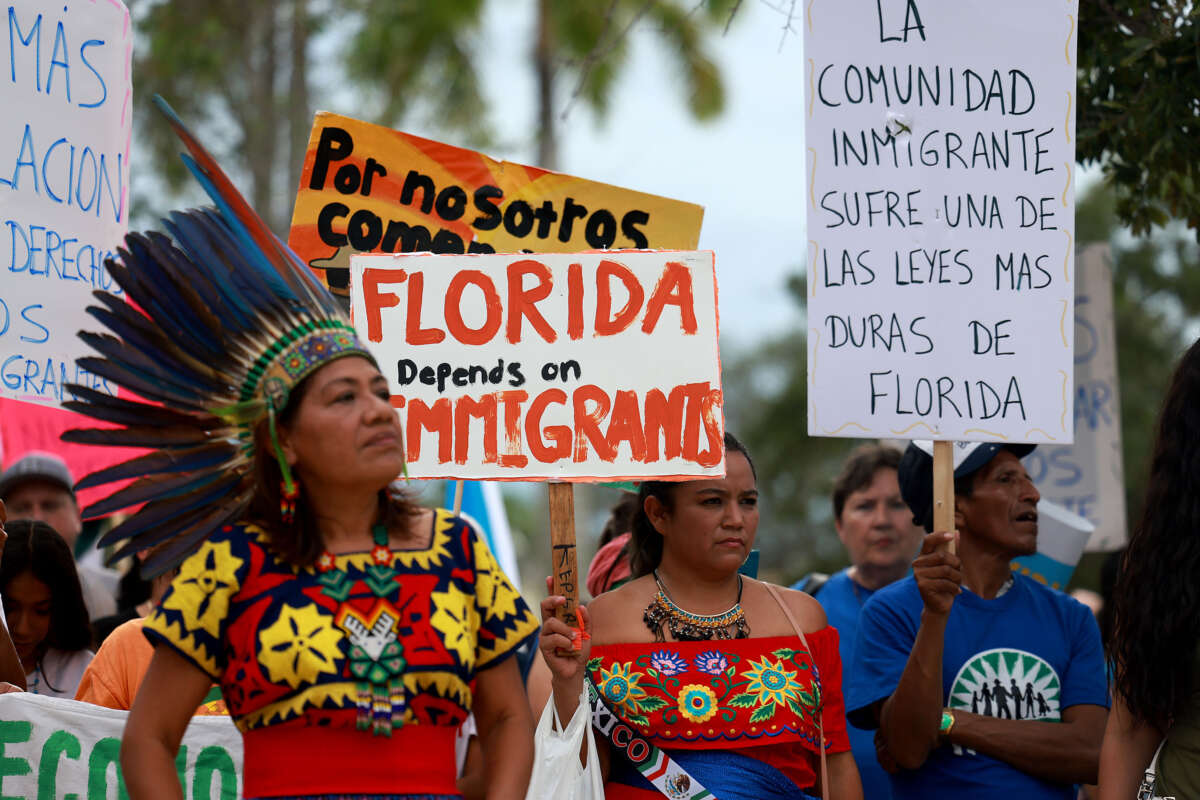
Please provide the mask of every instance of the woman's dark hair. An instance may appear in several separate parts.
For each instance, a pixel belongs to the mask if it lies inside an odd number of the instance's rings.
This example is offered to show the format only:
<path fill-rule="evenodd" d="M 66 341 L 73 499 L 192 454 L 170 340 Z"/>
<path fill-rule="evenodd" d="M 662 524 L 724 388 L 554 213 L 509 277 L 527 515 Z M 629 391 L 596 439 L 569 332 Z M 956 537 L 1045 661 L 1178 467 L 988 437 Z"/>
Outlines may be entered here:
<path fill-rule="evenodd" d="M 284 523 L 281 513 L 283 476 L 270 438 L 267 420 L 262 420 L 255 429 L 255 451 L 254 466 L 256 486 L 248 511 L 248 519 L 263 527 L 267 534 L 271 549 L 285 561 L 296 566 L 305 567 L 313 565 L 324 550 L 322 539 L 303 486 L 294 470 L 292 476 L 300 490 L 291 524 Z M 403 527 L 405 518 L 420 512 L 409 494 L 395 485 L 382 488 L 378 493 L 379 521 L 389 528 Z M 278 417 L 277 425 L 285 427 L 291 424 L 300 405 L 311 384 L 314 373 L 292 388 L 286 408 Z"/>
<path fill-rule="evenodd" d="M 49 524 L 38 520 L 20 519 L 6 522 L 7 537 L 0 562 L 0 594 L 7 596 L 11 582 L 28 571 L 51 590 L 50 628 L 47 637 L 40 645 L 39 662 L 49 647 L 69 652 L 83 650 L 91 645 L 91 629 L 73 554 L 68 544 Z"/>
<path fill-rule="evenodd" d="M 1135 718 L 1165 731 L 1197 687 L 1194 655 L 1200 635 L 1200 543 L 1200 407 L 1200 340 L 1185 352 L 1174 373 L 1159 418 L 1141 519 L 1131 537 L 1118 574 L 1113 600 L 1113 631 L 1108 647 L 1116 689 Z"/>
<path fill-rule="evenodd" d="M 632 576 L 636 578 L 648 574 L 658 567 L 662 557 L 663 540 L 645 512 L 645 500 L 653 495 L 670 512 L 674 507 L 674 491 L 680 482 L 664 481 L 645 481 L 640 484 L 635 515 L 632 524 L 632 535 L 628 546 Z M 753 478 L 758 478 L 753 461 L 745 445 L 732 434 L 727 432 L 723 435 L 725 453 L 737 452 L 744 456 L 749 464 Z"/>
<path fill-rule="evenodd" d="M 610 508 L 610 516 L 603 528 L 597 547 L 602 547 L 617 537 L 629 532 L 638 507 L 637 503 L 638 495 L 632 492 L 622 490 L 620 499 Z"/>

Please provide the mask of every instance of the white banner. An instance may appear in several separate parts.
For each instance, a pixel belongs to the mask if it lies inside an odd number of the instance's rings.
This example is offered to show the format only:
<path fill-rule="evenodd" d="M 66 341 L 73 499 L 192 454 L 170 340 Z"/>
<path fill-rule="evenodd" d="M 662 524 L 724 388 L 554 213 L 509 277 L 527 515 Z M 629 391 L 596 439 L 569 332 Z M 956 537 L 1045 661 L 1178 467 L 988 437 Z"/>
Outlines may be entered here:
<path fill-rule="evenodd" d="M 1072 397 L 1075 63 L 1078 2 L 966 0 L 814 0 L 805 4 L 807 201 L 808 264 L 809 434 L 825 436 L 1051 442 L 1072 441 Z"/>
<path fill-rule="evenodd" d="M 76 331 L 97 326 L 84 311 L 95 288 L 119 291 L 104 268 L 127 230 L 132 103 L 131 62 L 133 36 L 127 8 L 117 0 L 65 0 L 53 4 L 38 0 L 15 0 L 0 6 L 5 12 L 6 35 L 0 37 L 0 195 L 0 395 L 56 407 L 63 401 L 63 383 L 75 382 L 108 392 L 115 387 L 76 366 L 75 359 L 92 351 L 76 338 Z"/>
<path fill-rule="evenodd" d="M 1050 500 L 1087 519 L 1096 527 L 1085 547 L 1088 552 L 1117 550 L 1127 541 L 1125 495 L 1111 267 L 1108 244 L 1090 246 L 1079 253 L 1075 305 L 1075 392 L 1074 415 L 1075 441 L 1072 446 L 1040 446 L 1024 461 L 1044 500 Z"/>
<path fill-rule="evenodd" d="M 119 765 L 119 748 L 127 713 L 80 702 L 22 693 L 0 694 L 0 796 L 7 799 L 38 800 L 76 797 L 91 800 L 115 800 L 128 797 Z M 185 800 L 236 800 L 241 797 L 242 738 L 229 716 L 194 717 L 186 730 L 176 761 Z"/>
<path fill-rule="evenodd" d="M 351 260 L 351 305 L 356 327 L 376 355 L 404 420 L 409 475 L 415 478 L 615 480 L 724 474 L 723 426 L 714 263 L 712 252 L 668 251 L 609 251 L 577 254 L 457 255 L 355 255 Z"/>

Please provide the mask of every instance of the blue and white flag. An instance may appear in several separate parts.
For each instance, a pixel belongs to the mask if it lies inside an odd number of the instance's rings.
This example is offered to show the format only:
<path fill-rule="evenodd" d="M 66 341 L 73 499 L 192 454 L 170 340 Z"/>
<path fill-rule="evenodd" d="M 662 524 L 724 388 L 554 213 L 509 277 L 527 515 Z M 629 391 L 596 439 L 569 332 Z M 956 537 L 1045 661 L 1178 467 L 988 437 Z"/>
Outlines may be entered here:
<path fill-rule="evenodd" d="M 520 578 L 516 555 L 499 484 L 491 481 L 464 481 L 460 515 L 476 528 L 483 536 L 496 559 L 516 589 L 521 592 Z M 447 481 L 444 507 L 454 509 L 455 481 Z"/>
<path fill-rule="evenodd" d="M 1054 589 L 1064 590 L 1069 583 L 1076 566 L 1095 527 L 1090 521 L 1048 500 L 1042 499 L 1038 504 L 1038 545 L 1036 554 L 1017 558 L 1011 563 L 1014 569 Z"/>

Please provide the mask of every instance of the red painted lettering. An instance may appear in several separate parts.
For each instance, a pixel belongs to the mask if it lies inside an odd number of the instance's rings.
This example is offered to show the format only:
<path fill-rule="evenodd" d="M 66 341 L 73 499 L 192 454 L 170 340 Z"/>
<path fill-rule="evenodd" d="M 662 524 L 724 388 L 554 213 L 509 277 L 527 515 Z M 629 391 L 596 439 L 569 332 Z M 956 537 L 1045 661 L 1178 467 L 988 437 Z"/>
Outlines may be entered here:
<path fill-rule="evenodd" d="M 528 457 L 522 453 L 521 428 L 521 421 L 520 416 L 523 404 L 528 398 L 528 392 L 521 390 L 510 390 L 498 393 L 499 401 L 503 405 L 504 423 L 504 443 L 499 455 L 498 464 L 503 467 L 522 468 L 528 464 Z"/>
<path fill-rule="evenodd" d="M 576 388 L 572 396 L 574 413 L 575 443 L 573 457 L 574 462 L 584 462 L 587 458 L 587 446 L 590 441 L 597 457 L 609 463 L 615 459 L 615 452 L 601 432 L 600 425 L 607 416 L 611 407 L 611 402 L 607 393 L 598 386 L 586 384 Z M 589 411 L 587 407 L 590 401 L 597 407 Z"/>
<path fill-rule="evenodd" d="M 536 303 L 549 296 L 553 287 L 553 280 L 549 268 L 537 261 L 530 259 L 526 259 L 510 263 L 507 269 L 508 291 L 507 340 L 514 345 L 521 341 L 522 319 L 526 318 L 547 343 L 552 343 L 557 339 L 557 334 L 536 307 Z M 524 289 L 524 279 L 525 275 L 534 275 L 538 280 L 537 285 L 529 289 Z"/>
<path fill-rule="evenodd" d="M 456 273 L 451 280 L 446 293 L 444 309 L 447 329 L 456 340 L 466 345 L 483 345 L 490 341 L 496 334 L 501 326 L 503 311 L 500 298 L 491 279 L 484 272 L 477 270 L 463 270 Z M 462 295 L 468 285 L 474 285 L 480 288 L 484 296 L 486 312 L 486 318 L 482 326 L 477 329 L 468 328 L 461 315 Z"/>
<path fill-rule="evenodd" d="M 445 340 L 445 331 L 437 328 L 421 328 L 421 316 L 423 300 L 423 274 L 418 272 L 411 275 L 408 282 L 408 313 L 406 321 L 406 343 L 413 345 L 435 344 Z"/>
<path fill-rule="evenodd" d="M 565 405 L 567 401 L 567 394 L 561 389 L 550 389 L 536 396 L 531 404 L 525 420 L 525 428 L 529 449 L 534 458 L 543 463 L 551 463 L 570 455 L 572 434 L 569 428 L 563 425 L 550 426 L 542 430 L 541 419 L 547 405 L 554 403 Z M 542 435 L 547 436 L 553 443 L 552 447 L 546 445 Z"/>
<path fill-rule="evenodd" d="M 495 393 L 488 393 L 476 400 L 468 396 L 459 397 L 454 403 L 454 459 L 457 464 L 463 464 L 467 462 L 470 439 L 470 417 L 482 418 L 484 424 L 483 448 L 484 452 L 484 463 L 497 463 L 497 405 Z"/>
<path fill-rule="evenodd" d="M 451 457 L 452 431 L 452 408 L 448 398 L 439 398 L 431 408 L 418 398 L 413 398 L 408 404 L 408 413 L 405 438 L 407 445 L 406 455 L 409 462 L 416 461 L 420 458 L 421 448 L 421 432 L 423 428 L 438 435 L 438 462 L 443 464 L 449 462 Z"/>
<path fill-rule="evenodd" d="M 647 310 L 642 326 L 643 333 L 652 333 L 658 322 L 664 308 L 668 304 L 677 306 L 680 311 L 680 328 L 686 334 L 691 335 L 697 333 L 697 321 L 695 315 L 691 272 L 681 262 L 668 262 L 647 304 Z"/>
<path fill-rule="evenodd" d="M 642 305 L 644 297 L 644 290 L 633 272 L 621 264 L 608 260 L 602 260 L 596 271 L 597 302 L 595 321 L 595 336 L 614 335 L 623 331 L 633 322 Z M 629 294 L 628 300 L 616 315 L 612 315 L 612 286 L 611 279 L 617 277 L 624 285 Z"/>
<path fill-rule="evenodd" d="M 381 309 L 399 306 L 399 296 L 390 292 L 379 292 L 379 285 L 385 283 L 391 284 L 403 282 L 408 275 L 404 269 L 388 269 L 366 268 L 363 274 L 363 287 L 368 340 L 377 343 L 382 340 L 381 323 Z"/>

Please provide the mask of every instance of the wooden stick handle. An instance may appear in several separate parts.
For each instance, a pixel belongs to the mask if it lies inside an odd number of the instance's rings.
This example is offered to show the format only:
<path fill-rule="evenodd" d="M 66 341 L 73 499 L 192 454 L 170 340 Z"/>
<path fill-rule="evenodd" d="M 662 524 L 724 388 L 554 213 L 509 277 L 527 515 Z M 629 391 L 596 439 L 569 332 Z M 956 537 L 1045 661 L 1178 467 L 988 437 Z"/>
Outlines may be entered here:
<path fill-rule="evenodd" d="M 551 481 L 548 485 L 549 493 L 549 510 L 552 556 L 553 594 L 566 596 L 566 603 L 558 608 L 556 616 L 572 627 L 577 627 L 578 581 L 573 484 Z"/>
<path fill-rule="evenodd" d="M 453 513 L 456 517 L 461 513 L 464 489 L 464 481 L 460 479 L 455 481 L 453 500 Z"/>
<path fill-rule="evenodd" d="M 954 513 L 954 484 L 953 443 L 949 441 L 935 441 L 933 457 L 933 523 L 935 531 L 946 532 L 955 530 Z M 955 553 L 955 544 L 953 540 L 948 544 L 949 552 Z"/>

